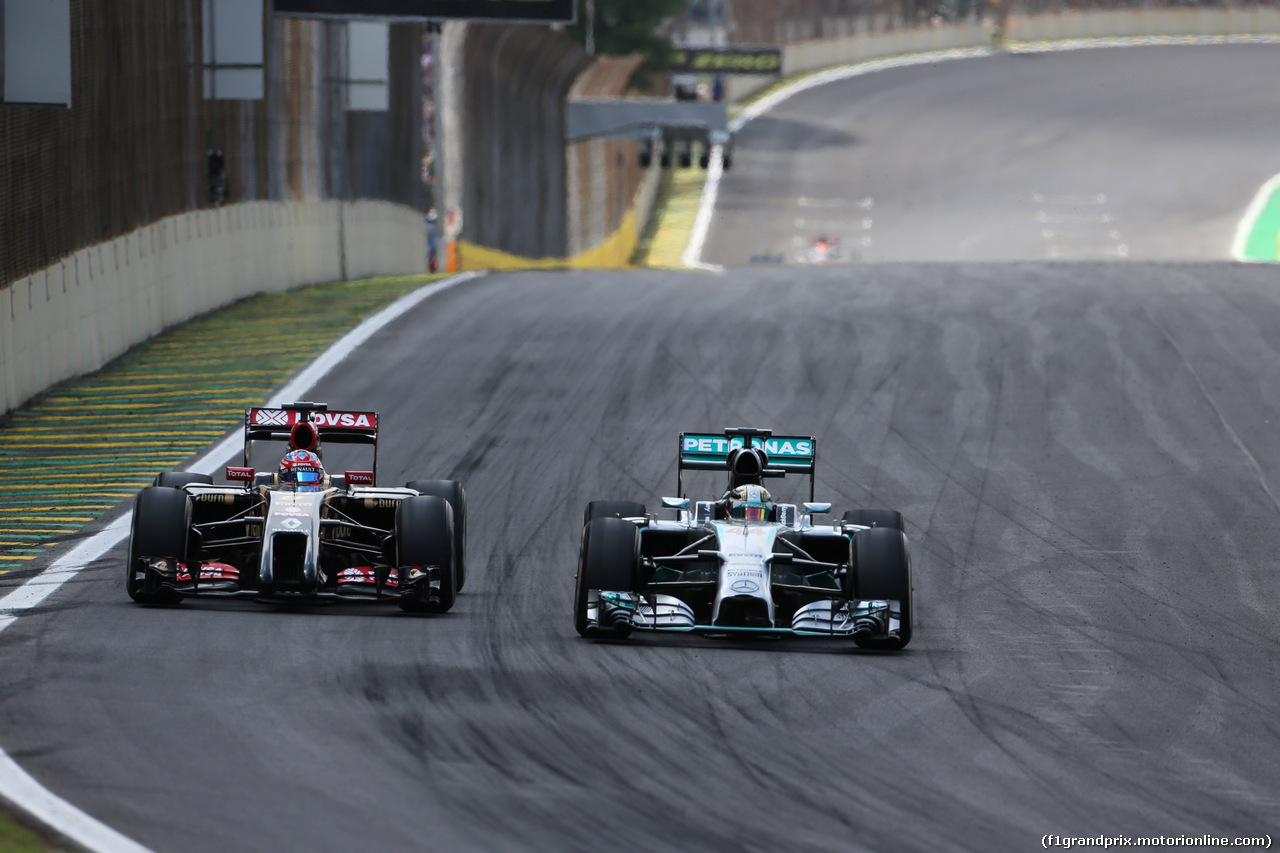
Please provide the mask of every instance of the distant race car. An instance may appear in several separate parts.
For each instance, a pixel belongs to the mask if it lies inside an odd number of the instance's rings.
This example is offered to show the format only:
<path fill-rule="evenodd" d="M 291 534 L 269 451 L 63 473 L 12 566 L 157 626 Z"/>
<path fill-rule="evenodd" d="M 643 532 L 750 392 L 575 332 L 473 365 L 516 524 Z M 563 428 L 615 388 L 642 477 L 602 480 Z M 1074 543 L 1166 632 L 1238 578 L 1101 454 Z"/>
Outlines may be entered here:
<path fill-rule="evenodd" d="M 832 504 L 813 502 L 816 439 L 803 436 L 775 436 L 767 429 L 726 429 L 723 435 L 682 433 L 679 438 L 677 497 L 662 497 L 662 507 L 675 510 L 676 520 L 660 520 L 640 503 L 627 501 L 593 501 L 585 508 L 574 605 L 575 629 L 586 637 L 627 637 L 633 630 L 678 631 L 725 635 L 747 633 L 851 638 L 860 648 L 895 649 L 907 646 L 912 634 L 911 561 L 901 513 L 889 510 L 850 510 L 836 524 L 814 524 L 812 516 L 829 512 Z M 690 501 L 682 490 L 684 470 L 727 471 L 729 488 L 721 500 Z M 762 481 L 791 474 L 808 474 L 811 500 L 798 507 L 772 502 Z"/>
<path fill-rule="evenodd" d="M 838 238 L 829 238 L 825 236 L 819 236 L 812 240 L 805 259 L 808 263 L 818 265 L 825 265 L 840 259 L 840 242 Z"/>
<path fill-rule="evenodd" d="M 783 252 L 775 252 L 766 247 L 761 249 L 751 256 L 750 261 L 753 263 L 783 263 L 785 259 Z"/>
<path fill-rule="evenodd" d="M 125 578 L 128 595 L 138 603 L 174 604 L 186 597 L 246 596 L 273 603 L 303 603 L 342 599 L 394 603 L 407 612 L 448 612 L 465 582 L 466 496 L 461 483 L 448 480 L 416 480 L 401 488 L 376 488 L 378 413 L 361 411 L 330 412 L 325 403 L 297 402 L 277 408 L 251 408 L 244 413 L 244 465 L 226 467 L 227 484 L 215 484 L 209 475 L 184 472 L 162 473 L 136 497 Z M 320 460 L 323 443 L 367 445 L 373 448 L 372 468 L 330 476 Z M 250 466 L 252 444 L 263 441 L 285 441 L 289 447 L 281 466 L 259 474 Z"/>

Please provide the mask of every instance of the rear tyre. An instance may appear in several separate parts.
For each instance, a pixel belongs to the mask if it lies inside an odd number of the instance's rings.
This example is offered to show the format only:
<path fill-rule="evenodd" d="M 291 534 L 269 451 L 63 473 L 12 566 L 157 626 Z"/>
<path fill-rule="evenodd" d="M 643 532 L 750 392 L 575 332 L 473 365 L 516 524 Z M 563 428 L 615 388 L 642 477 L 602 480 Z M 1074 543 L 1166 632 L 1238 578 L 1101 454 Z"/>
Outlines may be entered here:
<path fill-rule="evenodd" d="M 584 526 L 594 519 L 611 517 L 618 518 L 640 517 L 646 515 L 646 509 L 643 503 L 632 501 L 599 500 L 590 502 L 585 510 L 583 522 Z"/>
<path fill-rule="evenodd" d="M 889 647 L 902 648 L 909 643 L 912 633 L 912 586 L 910 558 L 906 536 L 901 531 L 885 527 L 876 527 L 855 534 L 853 541 L 854 558 L 853 571 L 847 574 L 845 594 L 849 599 L 897 601 L 900 615 L 899 641 Z M 886 647 L 875 642 L 866 644 L 867 648 Z"/>
<path fill-rule="evenodd" d="M 641 538 L 639 530 L 635 525 L 619 518 L 601 517 L 589 521 L 584 527 L 582 535 L 574 601 L 574 627 L 580 635 L 587 636 L 589 598 L 591 590 L 621 591 L 634 591 L 639 573 Z"/>
<path fill-rule="evenodd" d="M 420 480 L 407 483 L 406 487 L 415 490 L 424 495 L 431 495 L 443 498 L 450 504 L 453 512 L 453 549 L 456 585 L 456 589 L 459 593 L 464 588 L 466 580 L 466 546 L 467 504 L 465 490 L 460 482 L 449 480 Z"/>
<path fill-rule="evenodd" d="M 145 592 L 143 581 L 137 578 L 138 560 L 144 557 L 167 557 L 180 561 L 185 560 L 190 522 L 190 498 L 184 491 L 172 487 L 152 486 L 143 489 L 135 499 L 125 578 L 126 590 L 132 600 L 139 603 L 158 604 L 177 604 L 182 598 L 173 590 L 164 590 L 152 593 Z"/>
<path fill-rule="evenodd" d="M 407 566 L 434 566 L 440 569 L 441 579 L 438 604 L 404 595 L 399 601 L 400 607 L 406 612 L 421 612 L 442 613 L 452 609 L 456 599 L 455 566 L 453 548 L 454 536 L 452 507 L 444 498 L 436 496 L 414 496 L 401 501 L 396 511 L 395 521 L 397 566 L 402 570 Z"/>
<path fill-rule="evenodd" d="M 153 483 L 154 486 L 166 487 L 179 489 L 190 484 L 213 485 L 213 477 L 207 474 L 174 471 L 158 474 Z"/>
<path fill-rule="evenodd" d="M 879 509 L 861 509 L 846 511 L 843 516 L 843 522 L 849 524 L 854 524 L 871 527 L 888 528 L 906 532 L 902 515 L 899 511 Z"/>

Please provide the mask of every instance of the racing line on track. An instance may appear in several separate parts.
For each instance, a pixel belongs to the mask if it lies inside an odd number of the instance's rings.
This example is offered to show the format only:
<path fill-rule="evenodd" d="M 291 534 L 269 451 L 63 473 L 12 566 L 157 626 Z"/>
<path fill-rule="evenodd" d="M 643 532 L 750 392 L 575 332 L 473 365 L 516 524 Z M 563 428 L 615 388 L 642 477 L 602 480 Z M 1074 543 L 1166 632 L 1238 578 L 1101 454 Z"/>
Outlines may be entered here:
<path fill-rule="evenodd" d="M 341 306 L 346 298 L 349 310 L 336 312 L 349 318 L 358 317 L 386 301 L 386 291 L 381 296 L 359 293 L 360 286 L 397 283 L 390 291 L 409 289 L 408 293 L 360 323 L 314 358 L 318 345 L 311 347 L 314 360 L 265 403 L 272 405 L 304 396 L 325 374 L 386 325 L 431 296 L 480 275 L 468 272 L 424 287 L 425 276 L 330 285 L 276 296 L 287 304 L 277 306 L 276 322 L 305 309 L 313 301 L 300 298 L 298 307 L 288 306 L 288 297 L 313 296 L 311 290 Z M 0 799 L 16 804 L 30 815 L 86 849 L 100 853 L 146 853 L 147 849 L 44 788 L 0 749 Z M 123 540 L 129 531 L 132 513 L 126 513 L 54 562 L 48 569 L 0 599 L 0 633 L 18 618 L 16 613 L 37 606 L 65 582 Z M 232 433 L 186 468 L 211 473 L 234 454 L 242 439 L 238 431 Z M 217 315 L 182 326 L 173 335 L 207 321 L 218 321 L 223 313 L 237 316 L 236 308 L 257 303 L 256 312 L 262 312 L 260 300 L 272 297 L 256 297 Z M 297 368 L 300 360 L 288 359 L 275 377 Z M 331 329 L 350 328 L 350 322 L 335 321 Z M 237 407 L 263 402 L 260 395 Z M 143 486 L 153 475 L 140 474 Z M 159 343 L 170 335 L 164 335 L 152 343 Z"/>

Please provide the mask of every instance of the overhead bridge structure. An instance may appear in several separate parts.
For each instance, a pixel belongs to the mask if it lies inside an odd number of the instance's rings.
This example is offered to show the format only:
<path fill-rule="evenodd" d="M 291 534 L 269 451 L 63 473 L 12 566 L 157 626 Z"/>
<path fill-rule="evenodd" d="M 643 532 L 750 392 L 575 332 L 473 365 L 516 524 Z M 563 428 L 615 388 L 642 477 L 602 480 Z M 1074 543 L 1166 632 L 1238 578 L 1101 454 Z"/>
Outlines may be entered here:
<path fill-rule="evenodd" d="M 639 153 L 641 165 L 647 168 L 656 151 L 664 168 L 677 161 L 681 167 L 691 167 L 695 147 L 700 148 L 699 163 L 703 169 L 708 167 L 712 145 L 723 147 L 726 169 L 732 162 L 733 134 L 728 128 L 726 103 L 720 102 L 690 101 L 652 98 L 570 98 L 566 106 L 566 137 L 570 142 L 593 138 L 636 139 L 641 141 Z"/>

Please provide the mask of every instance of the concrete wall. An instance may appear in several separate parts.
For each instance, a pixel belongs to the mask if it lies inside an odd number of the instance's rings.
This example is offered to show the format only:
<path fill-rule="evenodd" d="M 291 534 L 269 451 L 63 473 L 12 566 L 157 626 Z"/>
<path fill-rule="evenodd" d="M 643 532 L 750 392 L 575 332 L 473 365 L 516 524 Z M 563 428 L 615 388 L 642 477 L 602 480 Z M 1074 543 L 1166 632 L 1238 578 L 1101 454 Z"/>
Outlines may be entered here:
<path fill-rule="evenodd" d="M 830 66 L 901 54 L 966 47 L 991 45 L 991 29 L 981 24 L 970 23 L 963 25 L 891 31 L 821 40 L 804 41 L 784 46 L 783 54 L 783 74 L 788 75 Z"/>
<path fill-rule="evenodd" d="M 464 149 L 461 206 L 464 217 L 462 240 L 510 253 L 530 257 L 565 256 L 568 244 L 566 229 L 565 99 L 572 83 L 590 58 L 569 36 L 537 24 L 468 24 L 462 53 L 460 146 Z"/>
<path fill-rule="evenodd" d="M 460 268 L 464 270 L 503 270 L 572 268 L 589 269 L 630 267 L 633 256 L 652 212 L 662 171 L 656 163 L 650 168 L 643 171 L 641 181 L 618 228 L 597 244 L 568 257 L 551 256 L 538 258 L 526 257 L 459 240 Z"/>
<path fill-rule="evenodd" d="M 567 244 L 565 253 L 569 258 L 578 255 L 604 242 L 619 229 L 631 210 L 636 191 L 645 180 L 645 171 L 638 163 L 638 145 L 636 140 L 594 138 L 565 144 L 565 155 L 567 182 Z M 598 97 L 623 97 L 627 92 L 629 80 L 642 61 L 640 54 L 622 57 L 598 56 L 578 75 L 569 92 L 569 100 Z"/>
<path fill-rule="evenodd" d="M 1177 36 L 1203 36 L 1247 34 L 1280 34 L 1280 10 L 1275 7 L 1241 6 L 1234 8 L 1179 8 L 1119 10 L 1009 18 L 1008 38 L 1020 41 L 1051 39 L 1156 35 Z"/>
<path fill-rule="evenodd" d="M 0 289 L 0 413 L 9 411 L 58 382 L 90 372 L 170 326 L 257 293 L 285 290 L 305 284 L 385 274 L 422 273 L 426 267 L 425 231 L 421 215 L 412 208 L 380 201 L 281 203 L 261 201 L 180 214 L 71 255 L 58 263 Z"/>
<path fill-rule="evenodd" d="M 1280 34 L 1280 8 L 1250 6 L 1233 8 L 1130 9 L 1009 17 L 1006 39 L 1013 42 L 1081 38 L 1151 36 L 1205 36 L 1259 34 Z M 799 42 L 783 45 L 783 76 L 834 66 L 909 53 L 958 48 L 985 47 L 993 45 L 993 25 L 989 23 L 968 23 L 956 25 L 889 31 Z M 726 89 L 729 100 L 738 100 L 775 83 L 777 78 L 741 76 L 729 79 Z"/>

